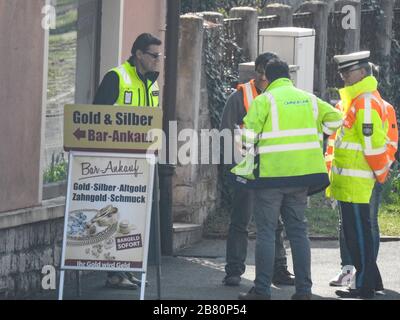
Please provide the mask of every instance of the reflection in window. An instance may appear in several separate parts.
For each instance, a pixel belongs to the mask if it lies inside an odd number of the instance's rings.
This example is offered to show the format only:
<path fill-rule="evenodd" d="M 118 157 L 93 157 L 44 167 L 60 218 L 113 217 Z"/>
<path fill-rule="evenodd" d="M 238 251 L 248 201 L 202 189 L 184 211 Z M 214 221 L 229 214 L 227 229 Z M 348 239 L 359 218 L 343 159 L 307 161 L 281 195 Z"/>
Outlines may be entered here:
<path fill-rule="evenodd" d="M 45 155 L 44 159 L 45 163 L 44 184 L 61 180 L 65 180 L 66 160 L 63 150 L 63 109 L 65 104 L 70 104 L 75 102 L 75 81 L 77 49 L 77 28 L 78 6 L 78 0 L 53 0 L 52 3 L 56 9 L 56 29 L 50 30 L 49 45 L 48 78 L 47 99 L 46 120 L 45 143 Z"/>

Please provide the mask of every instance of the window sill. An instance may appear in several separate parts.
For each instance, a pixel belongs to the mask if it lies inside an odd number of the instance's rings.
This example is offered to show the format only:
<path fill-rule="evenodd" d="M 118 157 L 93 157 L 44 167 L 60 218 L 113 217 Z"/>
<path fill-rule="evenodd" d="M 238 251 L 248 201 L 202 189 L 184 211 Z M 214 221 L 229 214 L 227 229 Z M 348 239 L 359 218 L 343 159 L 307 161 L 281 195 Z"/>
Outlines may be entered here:
<path fill-rule="evenodd" d="M 41 206 L 36 207 L 32 208 L 21 209 L 4 213 L 0 213 L 0 230 L 5 229 L 17 227 L 24 225 L 36 223 L 44 221 L 56 219 L 64 217 L 65 213 L 65 197 L 60 197 L 54 199 L 43 201 Z"/>

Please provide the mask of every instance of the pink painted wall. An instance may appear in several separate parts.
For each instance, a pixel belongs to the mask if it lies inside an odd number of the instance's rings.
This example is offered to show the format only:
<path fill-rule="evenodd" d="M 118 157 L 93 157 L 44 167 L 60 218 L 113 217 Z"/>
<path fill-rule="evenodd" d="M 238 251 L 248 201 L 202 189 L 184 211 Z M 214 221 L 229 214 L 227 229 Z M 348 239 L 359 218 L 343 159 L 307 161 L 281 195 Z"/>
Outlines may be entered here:
<path fill-rule="evenodd" d="M 131 56 L 130 55 L 132 45 L 137 36 L 145 32 L 151 33 L 163 41 L 163 49 L 164 51 L 165 39 L 166 17 L 167 12 L 166 9 L 166 4 L 167 0 L 125 0 L 124 5 L 123 41 L 122 50 L 122 61 L 124 61 Z M 159 80 L 160 89 L 162 90 L 164 81 L 164 60 L 161 63 L 161 72 Z"/>
<path fill-rule="evenodd" d="M 39 204 L 39 181 L 41 177 L 40 166 L 40 156 L 42 105 L 43 68 L 44 46 L 44 31 L 41 26 L 42 17 L 41 12 L 46 0 L 0 0 L 0 59 L 1 63 L 0 70 L 0 212 L 35 206 Z"/>

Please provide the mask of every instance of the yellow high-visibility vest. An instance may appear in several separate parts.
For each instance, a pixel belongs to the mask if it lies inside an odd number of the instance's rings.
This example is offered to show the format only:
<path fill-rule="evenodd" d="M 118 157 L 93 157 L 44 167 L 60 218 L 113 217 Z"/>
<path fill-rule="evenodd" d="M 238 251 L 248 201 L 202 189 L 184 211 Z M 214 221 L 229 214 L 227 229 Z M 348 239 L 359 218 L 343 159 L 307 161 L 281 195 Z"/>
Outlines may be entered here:
<path fill-rule="evenodd" d="M 112 71 L 116 72 L 119 77 L 119 96 L 115 104 L 119 106 L 142 106 L 159 107 L 159 88 L 157 82 L 152 83 L 150 80 L 147 80 L 147 89 L 145 84 L 138 75 L 136 68 L 127 61 L 120 66 L 116 68 L 112 69 Z"/>

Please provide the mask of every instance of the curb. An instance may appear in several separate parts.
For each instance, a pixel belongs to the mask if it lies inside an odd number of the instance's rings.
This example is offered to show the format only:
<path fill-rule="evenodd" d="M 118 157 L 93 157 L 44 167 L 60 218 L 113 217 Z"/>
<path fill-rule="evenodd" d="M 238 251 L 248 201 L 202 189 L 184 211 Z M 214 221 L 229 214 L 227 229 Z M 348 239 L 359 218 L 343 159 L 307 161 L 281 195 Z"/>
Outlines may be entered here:
<path fill-rule="evenodd" d="M 395 242 L 400 241 L 400 237 L 388 236 L 383 236 L 380 238 L 380 242 Z"/>
<path fill-rule="evenodd" d="M 309 239 L 312 241 L 339 241 L 338 237 L 334 236 L 311 236 L 313 235 L 309 236 Z"/>
<path fill-rule="evenodd" d="M 227 234 L 210 233 L 203 236 L 204 239 L 215 240 L 226 240 L 227 238 Z M 328 236 L 314 236 L 312 235 L 308 238 L 312 241 L 339 241 L 338 237 Z M 380 241 L 383 242 L 400 242 L 400 237 L 388 236 L 381 236 Z M 255 240 L 256 238 L 255 234 L 250 234 L 248 239 Z M 285 240 L 289 240 L 286 237 Z"/>

